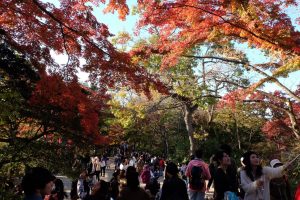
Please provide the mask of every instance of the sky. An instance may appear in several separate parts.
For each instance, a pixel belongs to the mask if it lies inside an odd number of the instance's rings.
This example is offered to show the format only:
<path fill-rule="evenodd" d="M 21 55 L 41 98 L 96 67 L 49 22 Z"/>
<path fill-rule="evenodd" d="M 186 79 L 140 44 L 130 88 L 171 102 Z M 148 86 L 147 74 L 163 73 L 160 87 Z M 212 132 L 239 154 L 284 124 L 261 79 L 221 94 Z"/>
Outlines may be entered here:
<path fill-rule="evenodd" d="M 127 16 L 126 20 L 124 21 L 119 20 L 117 13 L 114 14 L 110 13 L 104 14 L 103 12 L 104 4 L 99 7 L 94 7 L 93 14 L 96 16 L 97 20 L 107 25 L 109 30 L 112 34 L 116 35 L 120 32 L 126 31 L 133 35 L 135 28 L 135 26 L 138 20 L 138 15 L 131 15 Z M 252 65 L 255 64 L 264 62 L 267 59 L 260 50 L 256 49 L 249 49 L 246 44 L 237 45 L 239 49 L 243 49 Z M 288 77 L 279 79 L 284 85 L 293 90 L 300 84 L 300 71 L 296 71 L 298 72 L 291 73 Z M 293 25 L 300 31 L 300 26 L 296 24 L 296 18 L 300 17 L 300 7 L 286 8 L 286 13 L 291 17 Z M 280 89 L 273 84 L 266 83 L 264 89 L 270 92 Z M 79 80 L 83 82 L 87 80 L 88 74 L 81 72 L 79 74 Z M 62 64 L 66 62 L 66 57 L 62 55 L 58 56 L 58 63 Z M 132 7 L 136 4 L 136 0 L 127 0 L 130 10 L 132 10 Z M 59 5 L 58 0 L 43 0 L 56 4 L 54 5 Z M 139 35 L 135 37 L 142 37 L 147 36 L 146 30 Z M 260 78 L 254 73 L 250 76 L 254 79 Z"/>

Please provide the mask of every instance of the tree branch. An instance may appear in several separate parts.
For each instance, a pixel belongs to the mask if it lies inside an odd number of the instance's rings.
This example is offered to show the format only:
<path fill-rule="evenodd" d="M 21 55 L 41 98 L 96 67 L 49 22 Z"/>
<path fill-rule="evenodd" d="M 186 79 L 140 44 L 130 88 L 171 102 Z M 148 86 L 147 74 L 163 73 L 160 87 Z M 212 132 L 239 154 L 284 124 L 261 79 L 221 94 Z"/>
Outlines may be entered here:
<path fill-rule="evenodd" d="M 73 32 L 80 36 L 88 43 L 93 46 L 100 51 L 110 57 L 110 54 L 106 52 L 99 47 L 94 43 L 87 38 L 77 30 L 67 25 L 60 20 L 50 12 L 43 7 L 37 0 L 32 0 L 37 7 L 45 13 L 51 18 L 55 21 L 61 25 L 65 27 L 72 32 Z"/>
<path fill-rule="evenodd" d="M 233 23 L 230 21 L 225 19 L 224 17 L 217 14 L 211 11 L 204 9 L 200 7 L 186 4 L 174 3 L 173 4 L 173 5 L 177 5 L 183 7 L 188 7 L 197 9 L 207 13 L 214 16 L 218 17 L 223 20 L 223 22 L 228 24 L 232 26 L 240 29 L 261 40 L 265 41 L 273 45 L 277 45 L 275 46 L 279 45 L 268 39 L 268 36 L 264 37 L 260 36 L 253 32 L 243 27 L 238 24 Z M 281 46 L 284 46 L 282 43 Z"/>
<path fill-rule="evenodd" d="M 215 59 L 223 61 L 228 62 L 239 64 L 243 64 L 247 70 L 247 68 L 249 68 L 258 73 L 264 76 L 265 78 L 256 83 L 254 89 L 256 89 L 260 86 L 267 81 L 271 81 L 275 84 L 279 86 L 281 88 L 290 96 L 299 102 L 300 102 L 300 97 L 298 96 L 288 88 L 285 86 L 276 78 L 267 74 L 267 73 L 261 70 L 257 67 L 254 65 L 250 65 L 249 63 L 242 61 L 233 59 L 229 59 L 220 57 L 210 56 L 199 56 L 187 55 L 183 55 L 183 56 L 192 58 L 201 59 Z"/>

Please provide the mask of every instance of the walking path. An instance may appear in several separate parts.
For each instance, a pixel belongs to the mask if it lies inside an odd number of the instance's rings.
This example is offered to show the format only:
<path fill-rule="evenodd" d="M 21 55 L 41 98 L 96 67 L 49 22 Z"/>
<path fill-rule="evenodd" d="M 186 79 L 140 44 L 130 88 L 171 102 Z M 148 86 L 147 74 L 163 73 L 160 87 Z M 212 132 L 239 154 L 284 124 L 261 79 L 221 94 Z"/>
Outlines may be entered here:
<path fill-rule="evenodd" d="M 61 180 L 63 181 L 65 189 L 65 191 L 68 195 L 69 196 L 71 189 L 71 184 L 72 180 L 65 176 L 61 176 L 59 175 L 55 177 L 62 179 Z M 101 177 L 102 180 L 109 182 L 111 180 L 113 172 L 114 172 L 114 166 L 112 165 L 107 169 L 106 170 L 105 177 Z M 208 199 L 213 199 L 213 189 L 211 189 L 206 195 Z M 159 177 L 158 181 L 162 188 L 163 181 L 163 177 Z M 141 183 L 141 187 L 144 188 L 145 186 L 145 184 Z M 70 198 L 66 199 L 69 200 L 69 199 Z M 109 162 L 112 163 L 114 162 Z"/>

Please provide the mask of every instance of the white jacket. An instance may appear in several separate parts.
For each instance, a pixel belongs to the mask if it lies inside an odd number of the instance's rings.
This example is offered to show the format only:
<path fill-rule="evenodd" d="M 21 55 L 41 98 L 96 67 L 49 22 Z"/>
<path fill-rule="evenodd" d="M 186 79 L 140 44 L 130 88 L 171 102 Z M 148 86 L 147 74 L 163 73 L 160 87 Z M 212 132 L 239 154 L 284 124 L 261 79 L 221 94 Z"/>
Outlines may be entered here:
<path fill-rule="evenodd" d="M 257 181 L 252 181 L 247 175 L 245 170 L 242 170 L 240 174 L 241 182 L 241 186 L 245 192 L 245 195 L 244 200 L 270 200 L 270 192 L 269 188 L 270 180 L 274 178 L 277 178 L 282 176 L 283 168 L 283 166 L 281 166 L 276 168 L 268 167 L 263 167 L 262 172 L 263 173 L 262 178 L 264 182 L 264 184 L 262 188 L 257 187 L 256 182 Z"/>

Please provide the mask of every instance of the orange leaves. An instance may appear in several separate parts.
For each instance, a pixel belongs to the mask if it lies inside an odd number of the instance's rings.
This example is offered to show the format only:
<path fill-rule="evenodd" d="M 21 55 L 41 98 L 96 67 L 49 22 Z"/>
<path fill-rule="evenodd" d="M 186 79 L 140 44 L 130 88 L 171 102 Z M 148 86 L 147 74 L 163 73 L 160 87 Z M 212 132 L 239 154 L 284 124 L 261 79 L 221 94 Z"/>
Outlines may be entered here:
<path fill-rule="evenodd" d="M 48 108 L 52 108 L 54 112 L 58 112 L 61 123 L 66 124 L 63 126 L 68 126 L 69 123 L 77 118 L 80 120 L 80 124 L 84 133 L 88 135 L 99 135 L 99 129 L 98 125 L 99 121 L 99 113 L 102 108 L 100 102 L 90 99 L 90 95 L 82 93 L 82 89 L 79 84 L 74 81 L 69 83 L 64 82 L 60 76 L 56 75 L 51 76 L 47 75 L 43 75 L 40 80 L 37 84 L 34 92 L 30 100 L 31 105 L 36 106 Z M 72 124 L 70 129 L 73 129 Z"/>
<path fill-rule="evenodd" d="M 104 11 L 105 12 L 110 12 L 114 13 L 115 10 L 117 10 L 120 19 L 125 20 L 127 14 L 128 16 L 129 12 L 129 9 L 126 3 L 126 0 L 109 0 L 109 2 L 107 6 Z"/>
<path fill-rule="evenodd" d="M 58 72 L 67 76 L 76 77 L 76 72 L 80 68 L 84 71 L 91 74 L 91 80 L 97 84 L 102 85 L 101 88 L 113 88 L 120 84 L 119 80 L 123 80 L 122 84 L 131 86 L 140 91 L 146 90 L 147 83 L 139 80 L 150 81 L 152 78 L 142 69 L 132 64 L 129 56 L 125 53 L 120 53 L 116 49 L 108 40 L 111 35 L 108 30 L 107 26 L 97 21 L 96 17 L 92 13 L 93 9 L 89 3 L 95 4 L 107 2 L 103 0 L 80 0 L 76 1 L 66 0 L 60 0 L 57 8 L 51 3 L 45 3 L 39 0 L 27 0 L 23 1 L 13 0 L 0 1 L 0 10 L 1 28 L 6 34 L 8 42 L 18 51 L 24 54 L 35 67 L 42 71 L 47 69 L 51 69 L 50 71 Z M 125 0 L 112 0 L 108 2 L 107 11 L 118 10 L 120 17 L 124 18 L 129 11 Z M 49 53 L 52 51 L 67 55 L 69 62 L 64 66 L 59 66 L 55 61 L 54 56 Z M 80 59 L 86 61 L 84 65 L 80 66 Z"/>
<path fill-rule="evenodd" d="M 262 1 L 222 0 L 206 1 L 179 0 L 168 2 L 158 2 L 154 0 L 140 1 L 141 14 L 142 18 L 139 23 L 139 27 L 154 27 L 159 31 L 160 39 L 157 43 L 161 46 L 172 49 L 168 54 L 164 55 L 165 63 L 172 67 L 174 60 L 184 53 L 184 50 L 191 48 L 196 44 L 202 43 L 208 40 L 220 43 L 231 40 L 248 42 L 252 46 L 268 50 L 272 52 L 281 51 L 283 57 L 291 53 L 299 56 L 299 48 L 300 44 L 296 42 L 300 37 L 292 25 L 290 19 L 284 12 L 282 5 L 290 5 L 294 3 L 293 1 L 280 1 L 276 0 L 270 1 L 266 0 Z M 213 32 L 218 34 L 211 34 Z"/>

